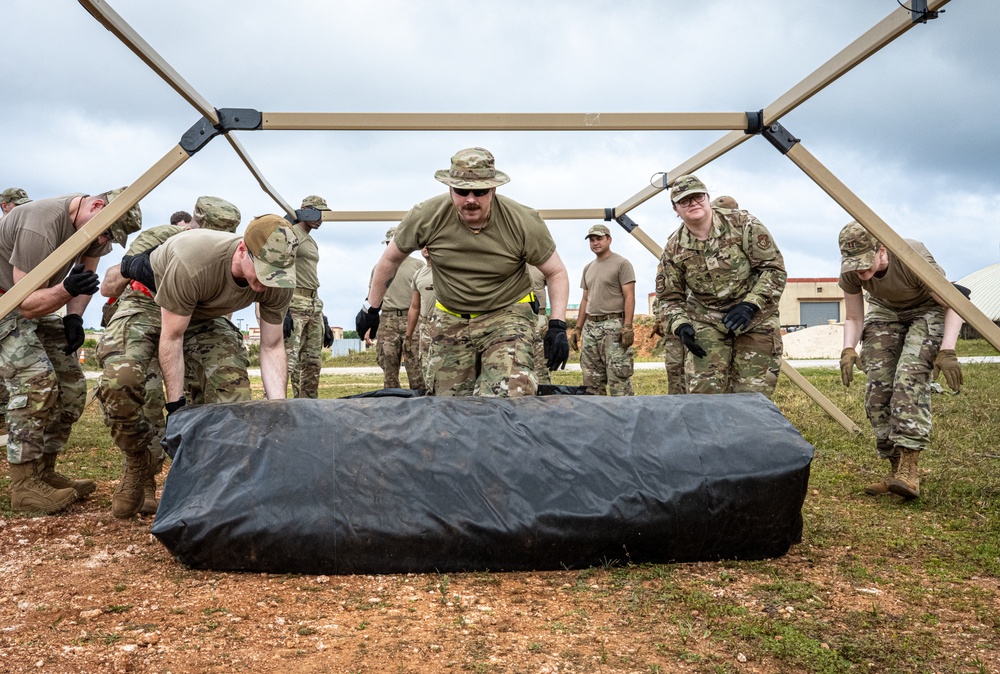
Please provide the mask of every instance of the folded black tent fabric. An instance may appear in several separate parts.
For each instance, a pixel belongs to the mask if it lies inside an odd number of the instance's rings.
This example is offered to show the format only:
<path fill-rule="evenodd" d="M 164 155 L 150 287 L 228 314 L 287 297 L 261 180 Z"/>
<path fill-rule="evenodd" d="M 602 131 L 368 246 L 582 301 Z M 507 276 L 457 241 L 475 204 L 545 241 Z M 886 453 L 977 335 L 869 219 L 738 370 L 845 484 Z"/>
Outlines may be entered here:
<path fill-rule="evenodd" d="M 327 574 L 578 568 L 600 564 L 764 558 L 783 555 L 801 537 L 801 512 L 814 450 L 766 398 L 758 394 L 637 397 L 554 396 L 511 399 L 418 397 L 267 401 L 185 408 L 171 416 L 165 443 L 174 457 L 152 531 L 181 562 L 200 568 Z"/>

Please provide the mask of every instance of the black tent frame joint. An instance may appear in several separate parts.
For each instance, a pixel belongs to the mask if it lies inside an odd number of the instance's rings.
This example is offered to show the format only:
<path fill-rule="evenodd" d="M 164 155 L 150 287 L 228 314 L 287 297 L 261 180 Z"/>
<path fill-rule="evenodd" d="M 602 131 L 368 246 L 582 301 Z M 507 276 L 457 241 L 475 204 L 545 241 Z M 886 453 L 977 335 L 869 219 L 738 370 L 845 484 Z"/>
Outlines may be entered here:
<path fill-rule="evenodd" d="M 626 214 L 624 214 L 614 219 L 618 222 L 618 223 L 626 232 L 630 233 L 638 227 L 638 224 L 633 220 Z"/>
<path fill-rule="evenodd" d="M 789 132 L 779 123 L 775 123 L 768 126 L 762 133 L 763 137 L 774 147 L 784 155 L 788 153 L 800 140 Z"/>
<path fill-rule="evenodd" d="M 213 124 L 211 120 L 203 117 L 190 128 L 181 138 L 180 145 L 189 155 L 195 154 L 212 140 L 215 136 L 235 130 L 262 130 L 262 114 L 255 109 L 223 108 L 215 110 L 219 120 L 219 124 Z"/>
<path fill-rule="evenodd" d="M 319 209 L 308 207 L 306 208 L 296 209 L 294 213 L 294 220 L 292 214 L 287 214 L 284 216 L 287 221 L 293 224 L 301 222 L 322 222 L 322 213 Z"/>
<path fill-rule="evenodd" d="M 616 219 L 615 211 L 616 211 L 615 207 L 609 207 L 605 209 L 604 221 L 610 221 Z"/>
<path fill-rule="evenodd" d="M 932 11 L 928 10 L 927 0 L 911 0 L 911 23 L 927 23 L 927 21 L 939 18 L 939 14 L 946 10 Z"/>
<path fill-rule="evenodd" d="M 745 113 L 747 117 L 747 127 L 745 131 L 745 135 L 755 135 L 764 132 L 764 110 L 762 109 L 757 111 L 748 111 Z"/>

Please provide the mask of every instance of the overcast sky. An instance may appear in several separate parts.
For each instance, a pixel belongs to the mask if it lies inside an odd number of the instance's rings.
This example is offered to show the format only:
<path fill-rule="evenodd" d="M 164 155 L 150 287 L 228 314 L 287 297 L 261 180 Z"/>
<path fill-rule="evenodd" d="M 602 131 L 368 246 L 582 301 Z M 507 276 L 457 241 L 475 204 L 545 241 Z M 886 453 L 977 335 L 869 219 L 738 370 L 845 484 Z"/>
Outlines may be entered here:
<path fill-rule="evenodd" d="M 897 8 L 897 0 L 801 2 L 782 0 L 467 2 L 292 0 L 281 1 L 111 0 L 110 5 L 214 107 L 252 108 L 265 112 L 733 112 L 764 108 Z M 924 241 L 952 281 L 1000 260 L 1000 54 L 993 43 L 1000 32 L 1000 4 L 995 0 L 955 0 L 938 19 L 914 28 L 780 120 L 806 148 L 902 236 Z M 35 199 L 80 191 L 95 193 L 131 182 L 164 156 L 201 116 L 78 4 L 67 0 L 5 0 L 0 58 L 5 73 L 0 115 L 3 144 L 0 189 L 19 185 Z M 726 132 L 346 132 L 242 131 L 237 136 L 270 183 L 295 207 L 306 194 L 322 194 L 335 210 L 403 210 L 446 189 L 432 177 L 458 149 L 477 145 L 489 148 L 512 181 L 500 193 L 538 209 L 614 207 L 640 192 L 657 172 L 671 171 Z M 833 277 L 839 272 L 837 233 L 851 218 L 792 163 L 758 136 L 697 172 L 713 195 L 730 194 L 768 226 L 782 251 L 790 277 Z M 241 208 L 244 226 L 255 215 L 279 211 L 222 137 L 215 138 L 141 202 L 145 227 L 166 223 L 174 210 L 191 210 L 198 195 L 221 196 Z M 331 324 L 352 329 L 387 223 L 325 223 L 315 235 L 321 246 L 320 290 Z M 592 221 L 551 221 L 549 225 L 570 275 L 570 303 L 578 303 L 581 268 L 593 257 L 583 237 Z M 612 249 L 628 257 L 636 268 L 638 298 L 653 292 L 656 259 L 615 224 Z M 629 213 L 661 246 L 679 223 L 663 193 Z M 95 299 L 85 317 L 87 327 L 99 324 L 99 302 Z M 100 272 L 122 254 L 117 247 Z M 252 311 L 238 313 L 246 326 Z"/>

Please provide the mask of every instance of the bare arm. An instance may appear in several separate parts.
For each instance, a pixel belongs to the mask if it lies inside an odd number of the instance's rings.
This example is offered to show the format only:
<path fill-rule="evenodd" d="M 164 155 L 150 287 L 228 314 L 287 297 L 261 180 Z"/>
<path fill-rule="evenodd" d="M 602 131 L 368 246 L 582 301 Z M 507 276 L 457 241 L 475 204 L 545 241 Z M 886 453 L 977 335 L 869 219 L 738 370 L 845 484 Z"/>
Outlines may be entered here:
<path fill-rule="evenodd" d="M 635 283 L 629 283 L 622 286 L 622 290 L 624 297 L 624 319 L 623 324 L 630 327 L 633 323 L 635 307 Z"/>
<path fill-rule="evenodd" d="M 947 308 L 944 321 L 944 331 L 941 344 L 940 349 L 945 350 L 947 349 L 954 350 L 957 343 L 958 336 L 964 321 L 961 316 L 947 305 L 937 294 L 932 292 L 932 297 L 938 304 Z"/>
<path fill-rule="evenodd" d="M 408 309 L 407 319 L 406 336 L 412 338 L 421 312 L 421 299 L 419 291 L 414 290 L 412 294 L 410 305 Z"/>
<path fill-rule="evenodd" d="M 161 308 L 161 328 L 158 355 L 164 381 L 167 402 L 175 402 L 183 396 L 184 388 L 184 365 L 183 344 L 184 334 L 190 322 L 190 316 L 182 316 Z"/>
<path fill-rule="evenodd" d="M 22 316 L 27 319 L 32 319 L 52 313 L 66 305 L 74 298 L 60 283 L 51 288 L 39 288 L 25 298 L 18 308 Z M 28 273 L 13 267 L 13 279 L 16 285 Z"/>
<path fill-rule="evenodd" d="M 846 315 L 844 325 L 844 333 L 843 348 L 855 348 L 861 338 L 863 327 L 863 319 L 864 305 L 862 292 L 857 294 L 845 294 L 845 301 Z"/>
<path fill-rule="evenodd" d="M 556 250 L 544 263 L 538 265 L 538 269 L 545 275 L 549 298 L 550 319 L 565 321 L 569 290 L 568 273 Z"/>
<path fill-rule="evenodd" d="M 578 310 L 578 314 L 576 324 L 577 329 L 582 331 L 584 325 L 587 317 L 586 312 L 588 300 L 588 291 L 584 289 L 583 294 Z"/>
<path fill-rule="evenodd" d="M 103 281 L 100 288 L 100 292 L 102 296 L 110 298 L 116 298 L 120 296 L 128 286 L 130 281 L 121 275 L 120 270 L 120 265 L 114 265 L 107 270 Z"/>
<path fill-rule="evenodd" d="M 260 355 L 261 375 L 266 397 L 270 399 L 286 399 L 287 373 L 286 355 L 283 338 L 283 329 L 282 324 L 272 324 L 261 320 L 260 324 Z"/>
<path fill-rule="evenodd" d="M 407 256 L 399 250 L 394 241 L 390 241 L 375 268 L 367 300 L 372 307 L 381 307 L 384 296 L 398 269 Z"/>

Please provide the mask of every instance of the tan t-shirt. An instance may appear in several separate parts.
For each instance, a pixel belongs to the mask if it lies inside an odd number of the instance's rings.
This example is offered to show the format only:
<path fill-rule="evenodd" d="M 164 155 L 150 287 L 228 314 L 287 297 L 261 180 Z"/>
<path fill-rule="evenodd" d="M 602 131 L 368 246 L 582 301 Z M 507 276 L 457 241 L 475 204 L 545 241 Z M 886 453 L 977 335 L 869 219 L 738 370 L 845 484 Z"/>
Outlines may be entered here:
<path fill-rule="evenodd" d="M 545 313 L 546 305 L 546 291 L 547 283 L 546 278 L 542 272 L 536 267 L 529 264 L 527 268 L 532 282 L 532 290 L 538 303 L 540 315 Z"/>
<path fill-rule="evenodd" d="M 869 303 L 882 306 L 895 311 L 912 308 L 934 301 L 929 290 L 920 279 L 897 258 L 888 248 L 888 266 L 883 277 L 874 277 L 866 281 L 861 281 L 855 271 L 841 274 L 838 285 L 848 294 L 858 294 L 863 290 L 868 292 Z M 944 277 L 946 273 L 935 261 L 931 254 L 921 242 L 909 239 L 903 239 Z"/>
<path fill-rule="evenodd" d="M 151 254 L 150 259 L 157 285 L 155 300 L 159 306 L 173 313 L 199 320 L 220 317 L 249 306 L 255 302 L 259 303 L 261 320 L 273 324 L 281 324 L 293 293 L 291 288 L 267 288 L 263 293 L 257 293 L 247 286 L 238 285 L 232 274 L 232 259 L 242 235 L 208 230 L 192 230 L 184 235 L 171 237 Z"/>
<path fill-rule="evenodd" d="M 624 285 L 635 282 L 634 268 L 629 261 L 621 255 L 612 252 L 607 258 L 593 260 L 584 267 L 580 288 L 587 291 L 587 316 L 621 313 L 624 311 L 624 295 L 622 289 Z"/>
<path fill-rule="evenodd" d="M 411 209 L 396 230 L 393 241 L 406 255 L 427 245 L 434 270 L 436 300 L 452 311 L 463 313 L 481 313 L 506 307 L 525 297 L 531 289 L 531 280 L 525 266 L 543 264 L 556 250 L 555 244 L 544 222 L 536 211 L 499 195 L 494 195 L 490 217 L 486 226 L 477 235 L 461 223 L 448 192 L 421 203 Z"/>
<path fill-rule="evenodd" d="M 43 263 L 48 256 L 76 232 L 69 214 L 70 205 L 73 199 L 84 194 L 76 193 L 64 196 L 33 201 L 15 208 L 0 220 L 0 289 L 7 291 L 14 285 L 13 273 L 14 267 L 26 273 Z M 83 253 L 82 257 L 99 257 L 111 252 L 111 244 L 99 245 L 96 238 Z M 70 261 L 54 273 L 46 282 L 45 288 L 50 288 L 62 282 L 76 261 Z"/>
<path fill-rule="evenodd" d="M 400 265 L 384 296 L 381 308 L 383 310 L 401 311 L 409 308 L 412 297 L 412 291 L 411 282 L 414 275 L 423 265 L 416 258 L 408 257 Z M 375 269 L 373 268 L 369 282 L 369 292 L 371 288 L 371 283 Z"/>
<path fill-rule="evenodd" d="M 296 272 L 296 287 L 315 291 L 320 285 L 318 278 L 318 268 L 319 256 L 318 245 L 307 227 L 300 222 L 293 227 L 298 239 L 298 246 L 296 250 L 295 268 Z"/>
<path fill-rule="evenodd" d="M 417 270 L 412 279 L 411 284 L 411 294 L 415 289 L 420 295 L 420 316 L 427 319 L 433 311 L 436 301 L 433 282 L 433 267 L 429 265 L 425 265 Z"/>

